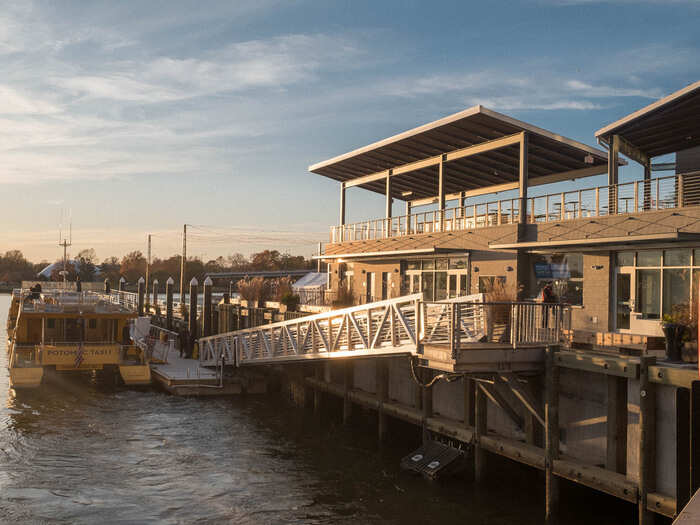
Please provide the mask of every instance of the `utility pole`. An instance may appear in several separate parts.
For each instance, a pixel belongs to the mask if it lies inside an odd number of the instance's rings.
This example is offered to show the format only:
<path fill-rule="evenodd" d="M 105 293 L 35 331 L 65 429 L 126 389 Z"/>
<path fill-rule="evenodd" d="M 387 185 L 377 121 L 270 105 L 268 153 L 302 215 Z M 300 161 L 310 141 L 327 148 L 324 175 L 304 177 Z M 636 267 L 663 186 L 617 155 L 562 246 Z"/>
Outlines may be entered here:
<path fill-rule="evenodd" d="M 180 287 L 180 304 L 183 305 L 185 304 L 185 281 L 186 247 L 186 242 L 187 226 L 185 223 L 183 226 L 183 236 L 182 253 L 181 264 Z"/>
<path fill-rule="evenodd" d="M 59 229 L 59 246 L 63 248 L 63 270 L 62 272 L 64 284 L 67 280 L 67 248 L 72 245 L 72 218 L 69 224 L 69 234 L 68 238 L 63 237 L 62 234 L 61 229 Z M 61 215 L 63 219 L 63 210 Z"/>
<path fill-rule="evenodd" d="M 151 262 L 151 234 L 148 234 L 147 253 L 147 265 L 145 275 L 145 287 L 147 299 L 148 299 L 149 283 L 149 278 Z M 146 300 L 146 303 L 150 303 L 150 301 Z"/>

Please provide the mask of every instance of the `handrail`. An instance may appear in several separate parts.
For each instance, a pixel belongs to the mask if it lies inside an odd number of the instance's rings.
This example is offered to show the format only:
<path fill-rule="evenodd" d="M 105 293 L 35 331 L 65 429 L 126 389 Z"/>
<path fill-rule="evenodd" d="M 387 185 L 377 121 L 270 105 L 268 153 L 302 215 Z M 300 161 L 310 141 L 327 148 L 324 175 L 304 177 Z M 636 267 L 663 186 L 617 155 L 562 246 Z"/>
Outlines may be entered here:
<path fill-rule="evenodd" d="M 529 197 L 525 203 L 526 223 L 556 222 L 584 218 L 645 212 L 700 204 L 700 171 L 656 178 L 574 190 Z M 467 230 L 518 223 L 520 219 L 520 201 L 517 197 L 439 210 L 415 213 L 387 218 L 375 219 L 330 227 L 330 243 L 382 239 L 417 234 Z"/>
<path fill-rule="evenodd" d="M 419 317 L 419 307 L 423 294 L 414 294 L 397 298 L 322 313 L 199 339 L 200 363 L 205 366 L 216 366 L 223 360 L 237 366 L 276 361 L 319 359 L 335 356 L 364 355 L 384 355 L 390 353 L 417 353 L 419 341 L 416 321 Z"/>

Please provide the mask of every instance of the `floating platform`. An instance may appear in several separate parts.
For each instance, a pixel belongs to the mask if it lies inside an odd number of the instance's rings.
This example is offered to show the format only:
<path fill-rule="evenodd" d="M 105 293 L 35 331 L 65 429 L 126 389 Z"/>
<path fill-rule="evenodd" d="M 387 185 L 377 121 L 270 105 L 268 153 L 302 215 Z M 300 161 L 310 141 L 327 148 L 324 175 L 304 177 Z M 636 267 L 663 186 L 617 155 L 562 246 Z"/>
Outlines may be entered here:
<path fill-rule="evenodd" d="M 254 394 L 265 393 L 267 389 L 267 383 L 263 376 L 239 373 L 221 378 L 220 374 L 213 368 L 201 366 L 198 360 L 182 358 L 177 353 L 170 353 L 167 357 L 167 363 L 151 363 L 151 369 L 153 382 L 172 394 L 187 396 L 211 396 L 232 395 L 249 393 Z"/>

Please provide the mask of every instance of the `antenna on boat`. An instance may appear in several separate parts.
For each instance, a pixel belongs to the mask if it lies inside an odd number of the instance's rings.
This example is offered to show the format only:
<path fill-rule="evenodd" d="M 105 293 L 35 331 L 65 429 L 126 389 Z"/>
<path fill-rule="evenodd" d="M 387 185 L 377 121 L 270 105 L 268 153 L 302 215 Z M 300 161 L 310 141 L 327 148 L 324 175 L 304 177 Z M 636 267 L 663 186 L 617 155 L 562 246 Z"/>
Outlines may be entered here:
<path fill-rule="evenodd" d="M 69 230 L 68 237 L 65 237 L 62 230 L 63 226 L 64 215 L 64 211 L 62 208 L 61 213 L 61 221 L 59 225 L 59 246 L 63 248 L 63 269 L 61 273 L 63 277 L 64 284 L 67 280 L 67 248 L 72 245 L 72 212 L 69 208 Z"/>

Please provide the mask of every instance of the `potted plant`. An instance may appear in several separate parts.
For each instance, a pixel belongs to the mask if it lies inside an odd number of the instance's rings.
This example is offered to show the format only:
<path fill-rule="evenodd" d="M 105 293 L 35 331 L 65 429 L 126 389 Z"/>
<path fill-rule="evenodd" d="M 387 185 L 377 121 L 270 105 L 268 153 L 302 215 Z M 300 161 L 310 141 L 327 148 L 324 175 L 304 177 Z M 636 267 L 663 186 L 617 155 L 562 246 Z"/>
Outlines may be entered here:
<path fill-rule="evenodd" d="M 697 321 L 692 313 L 696 310 L 687 303 L 673 304 L 670 314 L 664 314 L 662 321 L 662 329 L 666 338 L 666 360 L 674 362 L 678 362 L 683 360 L 682 352 L 686 343 L 691 343 L 694 339 L 697 346 Z"/>

